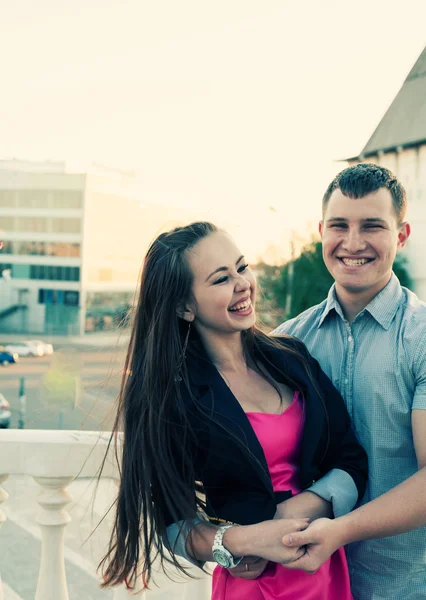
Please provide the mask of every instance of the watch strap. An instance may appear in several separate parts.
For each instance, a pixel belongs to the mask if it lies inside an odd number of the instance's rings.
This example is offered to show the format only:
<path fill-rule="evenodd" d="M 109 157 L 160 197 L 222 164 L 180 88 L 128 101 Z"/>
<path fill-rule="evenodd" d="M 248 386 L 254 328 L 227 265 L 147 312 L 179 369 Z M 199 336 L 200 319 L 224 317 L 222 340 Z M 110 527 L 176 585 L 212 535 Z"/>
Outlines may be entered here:
<path fill-rule="evenodd" d="M 235 557 L 223 544 L 223 538 L 226 530 L 237 525 L 230 524 L 228 525 L 224 525 L 219 527 L 215 535 L 212 551 L 219 550 L 226 553 L 231 561 L 231 565 L 227 568 L 233 568 L 237 566 L 241 561 L 243 557 Z"/>

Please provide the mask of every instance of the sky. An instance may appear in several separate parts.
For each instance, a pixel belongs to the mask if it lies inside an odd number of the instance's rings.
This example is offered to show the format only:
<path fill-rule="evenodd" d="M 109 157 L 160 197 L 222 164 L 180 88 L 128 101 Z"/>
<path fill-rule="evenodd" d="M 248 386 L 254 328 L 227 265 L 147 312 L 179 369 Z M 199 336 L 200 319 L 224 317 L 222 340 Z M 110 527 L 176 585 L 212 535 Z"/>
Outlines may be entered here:
<path fill-rule="evenodd" d="M 346 165 L 338 160 L 359 154 L 426 44 L 426 2 L 422 0 L 296 0 L 113 0 L 13 0 L 0 0 L 0 70 L 2 81 L 0 100 L 0 159 L 65 160 L 71 165 L 92 163 L 136 171 L 140 201 L 163 214 L 167 205 L 174 217 L 182 211 L 182 223 L 189 218 L 207 218 L 230 231 L 250 260 L 287 257 L 292 236 L 299 245 L 319 221 L 321 196 L 333 175 Z"/>

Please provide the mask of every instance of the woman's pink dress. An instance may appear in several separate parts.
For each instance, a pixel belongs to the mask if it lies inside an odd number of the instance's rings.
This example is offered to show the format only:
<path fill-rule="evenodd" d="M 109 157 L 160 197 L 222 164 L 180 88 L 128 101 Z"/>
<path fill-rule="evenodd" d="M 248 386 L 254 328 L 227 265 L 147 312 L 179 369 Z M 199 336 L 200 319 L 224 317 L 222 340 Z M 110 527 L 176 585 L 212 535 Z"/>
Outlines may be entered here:
<path fill-rule="evenodd" d="M 279 564 L 270 562 L 261 576 L 253 581 L 233 577 L 227 570 L 217 566 L 213 574 L 212 600 L 352 600 L 348 570 L 344 550 L 340 549 L 314 574 L 308 574 L 303 571 L 287 569 Z M 292 490 L 293 495 L 300 493 L 299 478 L 299 450 L 304 424 L 303 403 L 298 392 L 294 393 L 292 404 L 280 415 L 251 412 L 246 413 L 264 451 L 271 477 L 274 491 Z"/>

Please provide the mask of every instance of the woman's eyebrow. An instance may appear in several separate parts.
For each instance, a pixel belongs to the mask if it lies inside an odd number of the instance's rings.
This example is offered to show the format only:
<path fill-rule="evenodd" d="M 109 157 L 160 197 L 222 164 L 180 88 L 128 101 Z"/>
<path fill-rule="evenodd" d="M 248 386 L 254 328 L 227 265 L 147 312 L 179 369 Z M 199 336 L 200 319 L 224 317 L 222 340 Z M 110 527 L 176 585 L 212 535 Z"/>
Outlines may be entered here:
<path fill-rule="evenodd" d="M 225 266 L 220 266 L 222 267 L 219 267 L 214 271 L 206 278 L 206 282 L 215 274 L 219 272 L 226 271 L 229 269 L 229 268 Z M 238 264 L 244 257 L 244 255 L 241 255 L 236 262 L 235 265 L 239 265 Z"/>

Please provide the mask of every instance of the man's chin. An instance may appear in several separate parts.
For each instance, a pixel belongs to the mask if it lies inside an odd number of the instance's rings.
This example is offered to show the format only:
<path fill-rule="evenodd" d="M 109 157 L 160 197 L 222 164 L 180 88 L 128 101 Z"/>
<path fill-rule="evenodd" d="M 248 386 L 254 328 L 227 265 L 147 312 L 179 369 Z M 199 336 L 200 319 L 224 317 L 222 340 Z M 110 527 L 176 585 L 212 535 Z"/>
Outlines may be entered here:
<path fill-rule="evenodd" d="M 370 289 L 374 288 L 376 286 L 371 283 L 363 281 L 350 280 L 347 278 L 339 278 L 335 279 L 336 285 L 339 289 L 340 288 L 348 293 L 357 294 L 365 292 Z"/>

